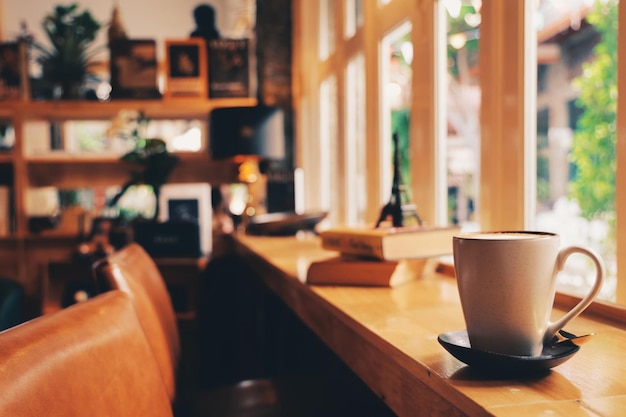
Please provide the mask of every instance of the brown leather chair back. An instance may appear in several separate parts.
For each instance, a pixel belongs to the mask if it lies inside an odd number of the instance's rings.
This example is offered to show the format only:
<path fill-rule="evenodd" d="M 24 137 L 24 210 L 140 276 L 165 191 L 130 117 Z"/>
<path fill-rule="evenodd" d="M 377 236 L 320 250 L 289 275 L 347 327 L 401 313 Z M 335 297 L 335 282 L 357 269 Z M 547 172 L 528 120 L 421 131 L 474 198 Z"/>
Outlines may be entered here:
<path fill-rule="evenodd" d="M 175 313 L 168 291 L 162 276 L 157 266 L 149 254 L 139 244 L 131 243 L 95 265 L 96 277 L 100 287 L 104 289 L 119 289 L 129 294 L 135 307 L 137 315 L 156 358 L 171 400 L 175 400 L 176 392 L 176 377 L 180 351 L 180 342 Z"/>
<path fill-rule="evenodd" d="M 15 417 L 135 417 L 139 416 L 160 417 L 172 417 L 172 411 L 169 399 L 154 357 L 143 333 L 132 304 L 127 294 L 119 291 L 112 291 L 54 313 L 42 316 L 0 333 L 0 415 Z"/>

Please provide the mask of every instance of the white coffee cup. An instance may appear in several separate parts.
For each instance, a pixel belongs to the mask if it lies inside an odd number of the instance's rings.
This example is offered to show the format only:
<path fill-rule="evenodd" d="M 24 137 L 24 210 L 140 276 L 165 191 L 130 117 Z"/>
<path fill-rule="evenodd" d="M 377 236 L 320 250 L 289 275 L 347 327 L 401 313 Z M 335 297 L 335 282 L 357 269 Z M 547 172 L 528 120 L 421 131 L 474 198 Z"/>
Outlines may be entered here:
<path fill-rule="evenodd" d="M 578 246 L 571 246 L 560 249 L 560 237 L 556 234 L 544 232 L 513 231 L 509 232 L 481 232 L 456 234 L 453 238 L 454 262 L 460 298 L 470 343 L 474 349 L 510 355 L 525 356 L 537 356 L 541 354 L 545 343 L 549 343 L 555 333 L 589 306 L 600 290 L 605 276 L 605 268 L 602 259 L 591 250 Z M 554 322 L 550 321 L 556 288 L 556 277 L 570 255 L 575 253 L 586 255 L 593 261 L 596 269 L 596 280 L 590 292 L 571 310 Z"/>

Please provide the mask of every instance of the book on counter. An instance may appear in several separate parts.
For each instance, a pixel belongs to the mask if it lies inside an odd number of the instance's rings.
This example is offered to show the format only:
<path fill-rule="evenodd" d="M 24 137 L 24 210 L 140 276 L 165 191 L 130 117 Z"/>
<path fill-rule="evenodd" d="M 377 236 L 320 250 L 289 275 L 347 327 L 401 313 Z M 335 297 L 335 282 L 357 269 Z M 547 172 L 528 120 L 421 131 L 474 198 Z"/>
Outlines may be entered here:
<path fill-rule="evenodd" d="M 312 285 L 336 285 L 393 287 L 417 279 L 428 269 L 427 265 L 433 263 L 431 259 L 408 259 L 396 261 L 389 261 L 347 256 L 338 256 L 330 258 L 312 262 L 307 270 L 306 283 Z"/>
<path fill-rule="evenodd" d="M 320 232 L 321 245 L 324 249 L 336 251 L 345 254 L 363 256 L 390 261 L 417 258 L 428 258 L 452 254 L 452 236 L 459 232 L 460 228 L 456 226 L 411 226 L 405 227 L 371 228 L 345 227 L 332 228 Z"/>

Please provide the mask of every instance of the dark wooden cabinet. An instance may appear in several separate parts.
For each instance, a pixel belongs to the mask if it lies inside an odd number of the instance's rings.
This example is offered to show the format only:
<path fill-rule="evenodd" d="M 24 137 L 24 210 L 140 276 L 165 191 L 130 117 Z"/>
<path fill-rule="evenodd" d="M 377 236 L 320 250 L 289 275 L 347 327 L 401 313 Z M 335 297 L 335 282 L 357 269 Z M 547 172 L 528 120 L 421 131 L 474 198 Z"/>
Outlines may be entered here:
<path fill-rule="evenodd" d="M 48 263 L 44 285 L 43 304 L 42 310 L 44 314 L 63 308 L 83 299 L 97 294 L 98 290 L 95 285 L 90 264 L 67 261 L 52 261 Z M 171 299 L 179 321 L 192 321 L 196 319 L 198 302 L 198 281 L 208 261 L 204 256 L 196 258 L 155 258 L 156 263 L 164 279 L 170 293 Z"/>

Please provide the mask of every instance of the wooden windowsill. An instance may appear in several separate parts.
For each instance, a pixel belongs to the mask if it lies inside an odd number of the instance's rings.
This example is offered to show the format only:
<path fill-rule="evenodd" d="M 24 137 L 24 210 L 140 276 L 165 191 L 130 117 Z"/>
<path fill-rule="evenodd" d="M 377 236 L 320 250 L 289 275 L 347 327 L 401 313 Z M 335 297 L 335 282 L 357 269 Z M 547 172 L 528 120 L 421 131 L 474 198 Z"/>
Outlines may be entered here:
<path fill-rule="evenodd" d="M 314 286 L 304 284 L 305 270 L 311 261 L 329 256 L 315 237 L 302 239 L 241 236 L 233 236 L 233 250 L 246 260 L 258 273 L 263 282 L 308 326 L 399 416 L 516 416 L 541 415 L 577 416 L 621 416 L 626 408 L 626 385 L 623 376 L 626 372 L 626 364 L 623 360 L 623 347 L 626 343 L 623 309 L 599 303 L 569 324 L 566 330 L 576 334 L 593 332 L 597 335 L 569 360 L 540 377 L 499 379 L 478 374 L 453 357 L 438 344 L 437 337 L 440 333 L 463 329 L 464 324 L 455 281 L 448 275 L 436 273 L 392 289 L 384 288 Z M 565 305 L 576 300 L 563 295 L 558 300 Z M 560 307 L 554 315 L 563 314 Z"/>

